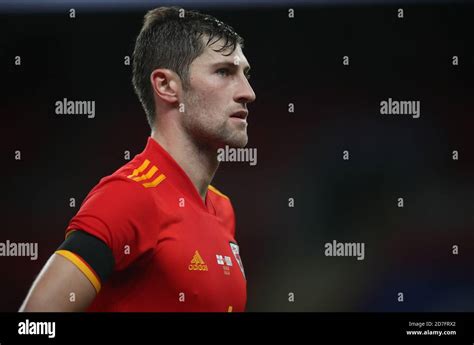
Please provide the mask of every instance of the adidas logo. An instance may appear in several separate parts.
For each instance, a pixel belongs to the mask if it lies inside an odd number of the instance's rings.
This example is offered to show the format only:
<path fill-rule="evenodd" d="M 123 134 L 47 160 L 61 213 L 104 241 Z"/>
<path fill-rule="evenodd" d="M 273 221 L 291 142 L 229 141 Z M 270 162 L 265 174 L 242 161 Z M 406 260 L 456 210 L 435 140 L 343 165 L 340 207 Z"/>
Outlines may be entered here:
<path fill-rule="evenodd" d="M 188 267 L 189 270 L 192 271 L 194 270 L 199 271 L 208 271 L 208 267 L 205 263 L 197 250 L 196 250 L 189 266 Z"/>
<path fill-rule="evenodd" d="M 158 168 L 153 165 L 145 174 L 144 172 L 150 164 L 150 160 L 146 159 L 141 166 L 134 170 L 132 174 L 126 177 L 135 181 L 135 182 L 139 182 L 144 181 L 142 184 L 145 188 L 155 187 L 160 183 L 167 177 L 164 174 L 160 173 Z"/>

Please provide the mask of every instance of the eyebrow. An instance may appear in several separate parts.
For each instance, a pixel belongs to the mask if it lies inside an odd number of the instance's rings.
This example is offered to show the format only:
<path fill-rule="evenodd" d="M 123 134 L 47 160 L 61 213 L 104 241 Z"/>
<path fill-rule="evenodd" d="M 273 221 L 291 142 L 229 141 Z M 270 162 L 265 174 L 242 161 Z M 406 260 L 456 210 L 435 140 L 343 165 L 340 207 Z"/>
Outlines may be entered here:
<path fill-rule="evenodd" d="M 211 65 L 211 67 L 215 68 L 220 66 L 224 66 L 229 67 L 234 69 L 239 67 L 235 64 L 232 62 L 226 61 L 224 62 L 218 62 Z M 248 74 L 251 68 L 251 66 L 250 65 L 246 65 L 246 66 L 243 71 L 244 71 L 244 74 Z"/>

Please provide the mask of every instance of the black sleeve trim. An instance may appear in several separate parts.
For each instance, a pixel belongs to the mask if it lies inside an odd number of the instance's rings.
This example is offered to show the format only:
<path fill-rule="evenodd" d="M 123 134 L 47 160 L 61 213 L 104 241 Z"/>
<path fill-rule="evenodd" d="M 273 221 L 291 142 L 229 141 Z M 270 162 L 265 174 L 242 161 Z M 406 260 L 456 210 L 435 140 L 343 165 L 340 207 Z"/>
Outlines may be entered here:
<path fill-rule="evenodd" d="M 93 269 L 100 279 L 103 285 L 114 269 L 115 263 L 114 257 L 111 249 L 102 241 L 96 237 L 80 230 L 76 230 L 71 233 L 58 249 L 59 250 L 66 250 L 78 255 Z"/>

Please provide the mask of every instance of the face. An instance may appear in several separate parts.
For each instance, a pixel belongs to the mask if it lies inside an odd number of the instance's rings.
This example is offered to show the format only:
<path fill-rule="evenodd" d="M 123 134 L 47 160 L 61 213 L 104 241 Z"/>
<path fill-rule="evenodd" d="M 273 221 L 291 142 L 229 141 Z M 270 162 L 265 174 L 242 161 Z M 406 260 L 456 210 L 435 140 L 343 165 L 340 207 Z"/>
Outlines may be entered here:
<path fill-rule="evenodd" d="M 192 137 L 198 145 L 213 149 L 219 148 L 227 145 L 231 147 L 243 147 L 248 143 L 247 126 L 247 117 L 248 113 L 247 104 L 254 101 L 256 96 L 248 81 L 248 74 L 250 67 L 239 45 L 232 54 L 226 56 L 213 50 L 220 48 L 221 41 L 205 48 L 205 52 L 195 59 L 190 66 L 189 75 L 189 88 L 184 92 L 183 101 L 185 107 L 182 119 L 183 126 Z M 229 54 L 225 50 L 223 54 Z"/>

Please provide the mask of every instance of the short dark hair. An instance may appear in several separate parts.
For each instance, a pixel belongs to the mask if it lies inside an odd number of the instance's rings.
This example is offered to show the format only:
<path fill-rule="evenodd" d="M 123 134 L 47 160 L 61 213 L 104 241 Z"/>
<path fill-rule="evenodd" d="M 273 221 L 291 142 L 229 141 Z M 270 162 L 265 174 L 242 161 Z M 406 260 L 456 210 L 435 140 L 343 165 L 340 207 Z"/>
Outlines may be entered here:
<path fill-rule="evenodd" d="M 244 39 L 236 33 L 232 27 L 218 20 L 212 16 L 193 11 L 185 11 L 177 7 L 160 7 L 149 11 L 145 16 L 142 28 L 136 40 L 133 56 L 133 85 L 146 113 L 149 126 L 153 128 L 155 117 L 155 108 L 152 85 L 149 78 L 153 70 L 160 68 L 170 69 L 177 73 L 183 82 L 183 87 L 187 88 L 189 84 L 189 68 L 193 60 L 201 55 L 206 47 L 218 42 L 222 39 L 224 44 L 220 49 L 213 49 L 217 52 L 231 51 L 227 55 L 231 55 L 239 44 L 243 48 Z"/>

